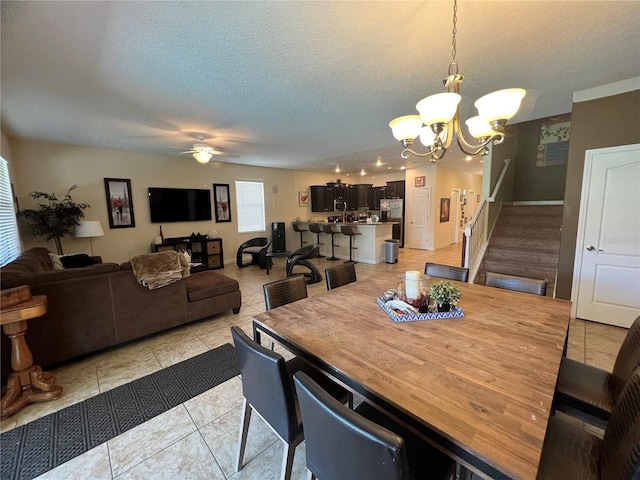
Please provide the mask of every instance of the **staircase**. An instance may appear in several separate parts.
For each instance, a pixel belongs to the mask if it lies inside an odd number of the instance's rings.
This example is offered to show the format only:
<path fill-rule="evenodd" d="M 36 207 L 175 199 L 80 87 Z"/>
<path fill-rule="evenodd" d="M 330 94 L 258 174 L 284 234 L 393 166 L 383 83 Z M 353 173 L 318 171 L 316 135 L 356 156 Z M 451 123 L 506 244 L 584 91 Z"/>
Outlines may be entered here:
<path fill-rule="evenodd" d="M 547 296 L 553 296 L 556 277 L 560 244 L 563 206 L 526 206 L 503 206 L 493 231 L 475 283 L 484 284 L 484 275 L 486 271 L 522 276 L 548 279 Z"/>

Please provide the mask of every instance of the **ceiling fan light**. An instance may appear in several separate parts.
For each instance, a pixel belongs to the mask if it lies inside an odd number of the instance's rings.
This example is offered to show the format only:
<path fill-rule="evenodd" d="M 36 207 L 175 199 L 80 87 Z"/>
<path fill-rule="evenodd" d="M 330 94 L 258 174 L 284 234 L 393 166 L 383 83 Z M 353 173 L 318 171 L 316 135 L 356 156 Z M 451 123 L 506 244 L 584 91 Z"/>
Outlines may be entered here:
<path fill-rule="evenodd" d="M 211 159 L 212 155 L 212 154 L 205 151 L 199 151 L 193 154 L 193 155 L 196 160 L 200 163 L 202 164 L 206 164 Z"/>
<path fill-rule="evenodd" d="M 455 115 L 457 107 L 461 100 L 461 95 L 451 92 L 447 92 L 429 96 L 417 103 L 416 108 L 419 112 L 423 123 L 427 125 L 431 125 L 437 123 L 448 123 Z"/>
<path fill-rule="evenodd" d="M 422 121 L 419 115 L 409 115 L 396 118 L 389 123 L 394 136 L 398 141 L 409 140 L 413 141 L 420 133 L 422 126 Z"/>
<path fill-rule="evenodd" d="M 478 99 L 474 104 L 478 110 L 480 116 L 488 123 L 500 120 L 508 120 L 514 116 L 520 107 L 521 102 L 526 93 L 525 89 L 515 88 L 496 91 L 486 95 Z"/>
<path fill-rule="evenodd" d="M 478 139 L 493 136 L 495 133 L 491 126 L 483 117 L 479 116 L 474 116 L 465 121 L 466 126 L 467 125 L 470 135 Z"/>

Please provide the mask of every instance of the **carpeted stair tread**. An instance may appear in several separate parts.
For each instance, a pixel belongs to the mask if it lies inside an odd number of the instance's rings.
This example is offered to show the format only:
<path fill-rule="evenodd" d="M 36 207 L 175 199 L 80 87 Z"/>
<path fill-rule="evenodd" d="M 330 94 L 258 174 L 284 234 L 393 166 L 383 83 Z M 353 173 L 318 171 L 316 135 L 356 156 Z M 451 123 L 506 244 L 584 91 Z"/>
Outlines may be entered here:
<path fill-rule="evenodd" d="M 551 205 L 504 205 L 501 210 L 501 215 L 510 216 L 508 215 L 519 216 L 534 215 L 552 217 L 556 216 L 558 217 L 562 217 L 564 208 L 563 206 Z"/>
<path fill-rule="evenodd" d="M 225 345 L 110 390 L 31 422 L 8 431 L 0 435 L 0 479 L 25 480 L 34 478 L 188 400 L 240 374 L 234 347 L 229 344 Z"/>
<path fill-rule="evenodd" d="M 560 238 L 556 241 L 551 241 L 547 238 L 532 238 L 532 236 L 527 236 L 526 241 L 520 236 L 506 236 L 492 237 L 491 242 L 491 247 L 520 249 L 525 246 L 527 250 L 534 250 L 544 252 L 551 252 L 557 255 L 559 253 L 560 245 Z"/>
<path fill-rule="evenodd" d="M 490 261 L 495 262 L 502 261 L 506 263 L 523 263 L 527 265 L 535 264 L 538 267 L 556 269 L 558 260 L 558 251 L 516 248 L 490 246 L 485 255 L 485 261 Z"/>
<path fill-rule="evenodd" d="M 512 263 L 501 261 L 485 261 L 483 271 L 487 271 L 534 278 L 547 279 L 550 283 L 554 281 L 556 272 L 555 268 L 546 268 L 535 265 L 529 265 L 518 263 Z"/>

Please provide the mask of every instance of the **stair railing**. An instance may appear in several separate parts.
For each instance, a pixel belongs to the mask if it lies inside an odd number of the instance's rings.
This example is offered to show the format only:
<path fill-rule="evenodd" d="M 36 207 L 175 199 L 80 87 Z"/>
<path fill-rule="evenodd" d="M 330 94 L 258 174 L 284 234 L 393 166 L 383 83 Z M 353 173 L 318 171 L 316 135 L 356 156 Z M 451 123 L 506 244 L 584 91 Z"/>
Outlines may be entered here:
<path fill-rule="evenodd" d="M 508 169 L 511 159 L 506 159 L 500 175 L 491 196 L 482 199 L 472 219 L 467 223 L 464 233 L 461 265 L 469 269 L 469 282 L 473 283 L 480 267 L 489 242 L 490 232 L 493 228 L 493 225 L 489 226 L 489 203 L 493 203 L 498 197 L 501 185 Z"/>

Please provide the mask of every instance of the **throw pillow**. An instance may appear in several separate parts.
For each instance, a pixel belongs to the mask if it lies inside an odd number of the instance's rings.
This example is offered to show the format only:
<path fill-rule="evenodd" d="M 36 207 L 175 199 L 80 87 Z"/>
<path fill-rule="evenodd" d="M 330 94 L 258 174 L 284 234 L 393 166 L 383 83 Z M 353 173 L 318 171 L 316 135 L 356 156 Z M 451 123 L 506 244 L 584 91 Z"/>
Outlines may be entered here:
<path fill-rule="evenodd" d="M 49 256 L 52 262 L 54 271 L 55 270 L 64 270 L 65 268 L 61 261 L 62 255 L 52 254 L 54 253 L 49 253 Z"/>
<path fill-rule="evenodd" d="M 93 260 L 86 254 L 77 254 L 73 255 L 66 255 L 61 258 L 62 265 L 66 268 L 80 268 L 88 266 L 93 265 Z"/>

